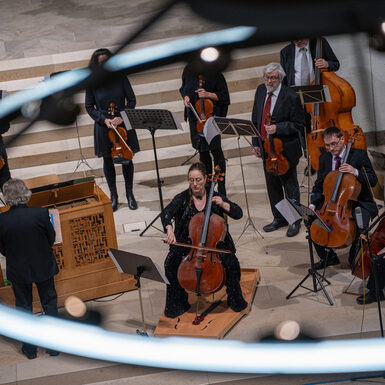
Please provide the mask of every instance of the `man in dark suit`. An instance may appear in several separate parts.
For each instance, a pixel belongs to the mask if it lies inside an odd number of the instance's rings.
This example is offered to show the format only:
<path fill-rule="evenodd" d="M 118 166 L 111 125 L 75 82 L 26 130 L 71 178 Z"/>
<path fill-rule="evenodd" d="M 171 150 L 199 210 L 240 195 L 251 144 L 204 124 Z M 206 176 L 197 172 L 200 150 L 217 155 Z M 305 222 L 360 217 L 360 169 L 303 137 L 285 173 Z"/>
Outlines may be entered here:
<path fill-rule="evenodd" d="M 11 179 L 3 185 L 3 193 L 5 201 L 10 207 L 9 211 L 0 214 L 0 251 L 6 258 L 6 271 L 7 279 L 11 281 L 15 299 L 16 308 L 27 311 L 32 313 L 32 283 L 36 282 L 41 304 L 45 314 L 53 316 L 58 315 L 57 302 L 57 296 L 54 284 L 54 275 L 58 273 L 58 268 L 52 249 L 55 238 L 55 232 L 50 221 L 48 209 L 40 207 L 30 207 L 26 206 L 32 193 L 27 188 L 22 180 L 16 179 Z M 30 360 L 37 357 L 37 347 L 23 342 L 22 351 Z M 48 349 L 49 354 L 53 356 L 60 353 Z"/>
<path fill-rule="evenodd" d="M 280 52 L 280 62 L 286 74 L 286 78 L 282 81 L 285 85 L 294 86 L 309 85 L 315 78 L 315 67 L 321 69 L 329 71 L 337 71 L 340 66 L 339 62 L 327 40 L 321 37 L 322 57 L 320 58 L 316 58 L 316 47 L 317 39 L 305 39 L 295 40 L 285 47 Z M 308 134 L 311 130 L 311 115 L 305 112 L 306 124 L 306 131 Z M 306 136 L 304 131 L 301 131 L 300 136 L 302 146 L 306 155 Z"/>
<path fill-rule="evenodd" d="M 316 39 L 305 39 L 295 40 L 280 51 L 280 62 L 286 74 L 286 77 L 283 82 L 289 86 L 309 85 L 314 79 L 314 66 L 320 69 L 325 69 L 329 71 L 337 71 L 340 66 L 339 62 L 327 40 L 321 37 L 322 49 L 322 57 L 317 59 L 316 58 Z M 307 64 L 308 68 L 303 68 L 302 64 Z M 304 61 L 302 61 L 302 56 L 304 55 Z M 308 72 L 308 74 L 303 74 L 303 72 Z M 308 81 L 305 80 L 308 75 Z"/>
<path fill-rule="evenodd" d="M 355 216 L 355 207 L 361 207 L 363 223 L 364 226 L 368 226 L 370 219 L 374 217 L 377 213 L 377 209 L 364 178 L 362 168 L 366 171 L 369 183 L 373 188 L 377 182 L 377 177 L 371 163 L 366 151 L 352 148 L 345 163 L 342 162 L 346 149 L 344 137 L 340 129 L 336 127 L 328 127 L 323 133 L 323 137 L 325 144 L 325 148 L 329 151 L 322 154 L 319 159 L 319 171 L 312 191 L 310 208 L 320 210 L 324 202 L 323 187 L 324 181 L 329 172 L 337 169 L 343 173 L 349 173 L 355 176 L 361 185 L 361 190 L 359 195 L 357 201 L 353 203 L 353 216 Z M 315 264 L 315 269 L 321 269 L 327 266 L 336 265 L 340 263 L 335 251 L 319 245 L 314 244 L 316 250 L 321 260 Z M 357 250 L 359 238 L 359 231 L 351 246 L 349 254 L 350 263 L 354 259 Z"/>
<path fill-rule="evenodd" d="M 274 218 L 273 222 L 263 227 L 265 232 L 269 232 L 274 231 L 281 227 L 287 226 L 287 222 L 275 207 L 276 204 L 284 198 L 284 191 L 286 197 L 300 201 L 300 195 L 296 167 L 302 154 L 299 136 L 299 131 L 303 129 L 305 119 L 303 110 L 298 95 L 292 90 L 281 83 L 285 74 L 279 63 L 271 63 L 264 67 L 264 84 L 259 85 L 256 91 L 252 114 L 252 120 L 262 138 L 253 138 L 254 153 L 257 157 L 261 157 L 265 160 L 268 155 L 264 153 L 263 142 L 267 138 L 267 134 L 272 135 L 282 140 L 283 144 L 283 154 L 289 162 L 290 167 L 286 174 L 279 176 L 272 175 L 266 171 L 265 164 L 263 161 L 268 194 L 272 211 Z M 286 235 L 290 237 L 298 234 L 300 227 L 300 221 L 289 226 Z M 274 120 L 273 124 L 265 125 L 265 117 L 269 112 Z"/>

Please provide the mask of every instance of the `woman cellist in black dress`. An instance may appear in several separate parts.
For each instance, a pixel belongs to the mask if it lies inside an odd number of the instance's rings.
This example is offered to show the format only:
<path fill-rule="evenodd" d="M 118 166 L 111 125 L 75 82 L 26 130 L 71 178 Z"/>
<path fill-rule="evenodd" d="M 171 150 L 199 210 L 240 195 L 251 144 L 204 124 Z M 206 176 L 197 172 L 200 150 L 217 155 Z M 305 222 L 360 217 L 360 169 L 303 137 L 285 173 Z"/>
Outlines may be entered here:
<path fill-rule="evenodd" d="M 103 157 L 103 168 L 111 196 L 113 211 L 116 211 L 118 206 L 118 197 L 116 185 L 116 175 L 115 166 L 111 154 L 111 149 L 113 145 L 108 136 L 108 131 L 112 129 L 111 122 L 115 127 L 120 126 L 124 127 L 123 121 L 120 115 L 120 111 L 129 108 L 135 108 L 136 103 L 136 99 L 130 83 L 126 76 L 122 75 L 121 78 L 114 80 L 95 89 L 86 89 L 85 107 L 88 113 L 94 121 L 94 139 L 95 155 L 99 157 Z M 122 165 L 122 170 L 125 182 L 126 194 L 129 208 L 133 210 L 137 209 L 137 204 L 133 192 L 133 182 L 134 166 L 132 160 Z M 89 64 L 89 68 L 94 69 L 101 65 L 107 59 L 113 55 L 107 48 L 102 48 L 95 51 L 92 55 Z M 138 152 L 140 148 L 135 130 L 129 130 L 127 133 L 127 138 L 126 142 L 134 153 Z M 109 109 L 111 102 L 117 107 L 116 115 L 112 120 L 109 114 Z"/>
<path fill-rule="evenodd" d="M 166 241 L 170 246 L 170 250 L 165 261 L 165 273 L 170 283 L 167 287 L 166 304 L 164 313 L 168 317 L 173 318 L 182 314 L 188 310 L 190 306 L 188 302 L 188 295 L 178 282 L 177 272 L 183 256 L 188 255 L 188 249 L 184 247 L 173 245 L 174 242 L 188 243 L 189 239 L 189 224 L 192 217 L 205 209 L 207 196 L 206 185 L 206 172 L 203 164 L 199 162 L 191 165 L 188 175 L 189 188 L 175 196 L 169 204 L 163 211 L 161 215 L 162 223 L 167 231 Z M 229 232 L 227 231 L 224 241 L 223 249 L 231 250 L 231 253 L 227 254 L 221 253 L 220 258 L 226 273 L 226 279 L 225 283 L 228 299 L 228 305 L 234 311 L 239 312 L 247 307 L 247 302 L 244 300 L 240 286 L 240 266 L 237 258 L 235 254 L 235 247 L 233 241 Z M 234 219 L 240 219 L 243 215 L 242 210 L 238 205 L 230 201 L 224 196 L 219 193 L 214 193 L 212 208 L 211 212 L 220 215 L 221 217 L 225 214 Z M 175 220 L 175 230 L 172 225 L 172 220 Z"/>

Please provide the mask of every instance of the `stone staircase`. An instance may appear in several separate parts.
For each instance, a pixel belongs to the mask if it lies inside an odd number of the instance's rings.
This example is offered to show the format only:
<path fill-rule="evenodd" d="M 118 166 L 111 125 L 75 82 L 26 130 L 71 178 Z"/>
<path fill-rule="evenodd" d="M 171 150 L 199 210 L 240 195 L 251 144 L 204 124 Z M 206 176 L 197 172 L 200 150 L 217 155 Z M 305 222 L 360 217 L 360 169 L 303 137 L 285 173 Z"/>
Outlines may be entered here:
<path fill-rule="evenodd" d="M 28 131 L 19 137 L 7 150 L 12 177 L 28 178 L 55 173 L 63 180 L 92 175 L 99 177 L 103 175 L 102 159 L 95 157 L 93 147 L 93 122 L 86 112 L 84 106 L 84 92 L 75 95 L 75 100 L 82 108 L 75 124 L 68 126 L 57 126 L 48 122 L 38 122 Z M 176 113 L 182 123 L 183 131 L 158 131 L 155 136 L 160 169 L 177 167 L 195 152 L 191 146 L 187 123 L 183 122 L 183 105 L 179 92 L 184 62 L 169 66 L 132 75 L 129 78 L 137 98 L 137 108 L 152 108 L 167 109 Z M 283 44 L 260 47 L 235 52 L 233 61 L 224 74 L 228 83 L 231 100 L 229 116 L 243 118 L 250 118 L 255 89 L 262 80 L 262 68 L 267 63 L 279 60 L 279 51 Z M 34 86 L 43 80 L 45 76 L 53 72 L 85 67 L 92 52 L 88 50 L 72 53 L 0 62 L 0 89 L 6 89 L 8 94 Z M 141 150 L 134 158 L 135 172 L 154 170 L 154 160 L 151 136 L 147 130 L 138 130 Z M 237 139 L 227 138 L 222 141 L 226 159 L 238 156 Z M 13 136 L 27 123 L 22 117 L 11 122 L 11 129 L 4 135 L 4 140 Z M 248 144 L 241 140 L 242 152 L 250 154 Z M 117 173 L 121 172 L 119 167 Z"/>

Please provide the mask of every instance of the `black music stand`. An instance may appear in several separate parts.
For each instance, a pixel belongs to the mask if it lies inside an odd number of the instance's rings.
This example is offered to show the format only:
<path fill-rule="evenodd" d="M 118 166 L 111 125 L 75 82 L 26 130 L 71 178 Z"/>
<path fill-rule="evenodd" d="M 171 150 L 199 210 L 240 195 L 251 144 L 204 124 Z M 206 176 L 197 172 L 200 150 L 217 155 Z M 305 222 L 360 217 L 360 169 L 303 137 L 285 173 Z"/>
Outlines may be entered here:
<path fill-rule="evenodd" d="M 213 139 L 218 135 L 226 135 L 237 136 L 238 154 L 240 161 L 242 179 L 247 212 L 247 220 L 243 229 L 238 239 L 238 242 L 249 226 L 263 239 L 265 238 L 256 227 L 251 217 L 249 207 L 247 194 L 244 173 L 240 143 L 241 136 L 252 146 L 246 136 L 260 137 L 260 135 L 252 122 L 248 120 L 231 118 L 215 117 L 210 117 L 207 121 L 204 127 L 204 134 L 209 145 Z M 266 255 L 267 253 L 266 247 L 264 248 Z"/>
<path fill-rule="evenodd" d="M 137 328 L 137 334 L 148 336 L 144 319 L 143 303 L 142 300 L 140 279 L 145 278 L 162 283 L 169 284 L 169 282 L 160 267 L 148 257 L 116 249 L 110 249 L 108 253 L 120 273 L 133 274 L 137 282 L 138 292 L 140 305 L 143 330 L 141 331 Z"/>
<path fill-rule="evenodd" d="M 310 268 L 308 269 L 308 273 L 292 291 L 287 295 L 286 299 L 289 299 L 296 290 L 300 287 L 312 292 L 315 293 L 322 290 L 331 306 L 333 303 L 327 292 L 325 287 L 322 281 L 324 281 L 329 285 L 331 284 L 326 278 L 318 273 L 314 268 L 313 242 L 311 238 L 310 231 L 310 227 L 313 222 L 325 230 L 330 232 L 332 229 L 324 223 L 322 219 L 316 214 L 316 212 L 305 206 L 291 199 L 286 199 L 303 219 L 306 229 L 307 235 L 306 237 L 308 241 L 310 260 Z M 311 275 L 313 282 L 313 289 L 307 287 L 302 285 Z M 320 288 L 318 288 L 317 283 L 319 284 Z"/>
<path fill-rule="evenodd" d="M 160 178 L 155 139 L 155 131 L 160 129 L 163 130 L 174 130 L 178 129 L 182 130 L 179 120 L 175 114 L 167 110 L 153 109 L 127 109 L 120 112 L 127 130 L 136 129 L 134 130 L 145 129 L 150 131 L 152 138 L 153 149 L 156 169 L 160 208 L 160 212 L 140 234 L 141 237 L 151 226 L 158 230 L 165 233 L 165 229 L 161 230 L 152 225 L 159 217 L 164 208 L 162 192 L 162 185 L 163 181 Z"/>

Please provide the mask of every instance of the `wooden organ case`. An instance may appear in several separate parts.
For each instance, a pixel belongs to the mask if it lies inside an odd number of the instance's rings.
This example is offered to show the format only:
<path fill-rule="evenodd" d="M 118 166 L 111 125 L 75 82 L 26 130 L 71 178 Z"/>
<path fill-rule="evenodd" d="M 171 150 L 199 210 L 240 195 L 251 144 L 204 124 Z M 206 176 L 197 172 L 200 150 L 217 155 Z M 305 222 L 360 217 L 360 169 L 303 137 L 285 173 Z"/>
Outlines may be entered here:
<path fill-rule="evenodd" d="M 53 251 L 60 271 L 55 277 L 55 285 L 58 296 L 58 307 L 63 306 L 65 300 L 69 295 L 74 295 L 84 300 L 89 300 L 135 289 L 136 282 L 133 276 L 118 272 L 113 262 L 107 254 L 109 248 L 117 248 L 117 241 L 111 201 L 96 184 L 94 180 L 72 181 L 60 183 L 50 186 L 34 189 L 28 205 L 59 209 L 62 238 L 62 243 L 53 245 Z M 14 306 L 14 298 L 11 286 L 4 286 L 4 281 L 0 268 L 0 301 Z M 33 308 L 35 312 L 41 310 L 39 299 L 35 285 L 33 291 Z"/>

